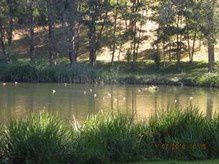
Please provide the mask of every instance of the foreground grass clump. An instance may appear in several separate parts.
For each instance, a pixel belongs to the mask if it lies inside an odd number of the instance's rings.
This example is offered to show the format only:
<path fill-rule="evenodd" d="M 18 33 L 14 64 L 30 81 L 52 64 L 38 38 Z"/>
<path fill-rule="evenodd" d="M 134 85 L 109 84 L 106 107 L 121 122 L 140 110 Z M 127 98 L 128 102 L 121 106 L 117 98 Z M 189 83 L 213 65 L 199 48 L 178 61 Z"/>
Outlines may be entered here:
<path fill-rule="evenodd" d="M 138 161 L 144 159 L 149 147 L 144 147 L 142 144 L 142 140 L 143 136 L 146 131 L 145 126 L 134 122 L 132 117 L 123 115 L 99 115 L 91 117 L 86 121 L 81 129 L 80 128 L 77 140 L 73 141 L 73 159 L 77 161 L 71 161 L 73 162 L 80 161 L 84 163 L 98 162 L 103 163 L 107 161 L 122 162 Z"/>
<path fill-rule="evenodd" d="M 152 160 L 196 160 L 219 159 L 219 117 L 211 118 L 207 118 L 198 113 L 196 109 L 174 109 L 167 110 L 167 112 L 155 116 L 146 121 L 136 121 L 133 117 L 120 114 L 99 114 L 88 117 L 86 121 L 81 125 L 76 121 L 67 126 L 62 121 L 55 117 L 44 114 L 13 122 L 9 125 L 2 129 L 2 133 L 0 133 L 2 149 L 0 149 L 0 157 L 5 161 L 21 163 L 95 163 L 118 162 L 132 162 Z"/>
<path fill-rule="evenodd" d="M 161 115 L 151 118 L 149 124 L 155 143 L 155 147 L 158 157 L 170 159 L 179 159 L 194 160 L 209 159 L 219 157 L 218 150 L 219 150 L 218 139 L 219 130 L 216 123 L 219 119 L 210 119 L 206 118 L 199 114 L 197 109 L 191 110 L 186 108 L 184 112 L 182 112 L 179 110 L 171 109 L 166 113 L 162 113 Z"/>
<path fill-rule="evenodd" d="M 64 157 L 66 152 L 66 144 L 69 137 L 70 131 L 66 129 L 64 123 L 56 117 L 50 116 L 46 114 L 42 114 L 39 116 L 33 116 L 24 120 L 16 121 L 11 122 L 7 127 L 3 135 L 4 138 L 2 142 L 4 155 L 5 155 L 6 159 L 9 159 L 9 162 L 18 163 L 56 163 L 56 162 L 60 163 L 64 161 Z"/>

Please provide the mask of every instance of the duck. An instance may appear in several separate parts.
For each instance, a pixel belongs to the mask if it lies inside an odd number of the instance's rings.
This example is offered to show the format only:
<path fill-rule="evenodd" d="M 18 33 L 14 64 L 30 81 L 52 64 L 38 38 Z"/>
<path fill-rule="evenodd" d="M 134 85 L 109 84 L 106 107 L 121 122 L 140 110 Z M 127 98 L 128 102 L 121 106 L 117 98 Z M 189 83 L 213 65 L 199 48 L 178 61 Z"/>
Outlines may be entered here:
<path fill-rule="evenodd" d="M 56 90 L 52 90 L 53 96 L 56 92 Z"/>
<path fill-rule="evenodd" d="M 140 89 L 138 89 L 138 93 L 141 93 L 142 90 Z"/>
<path fill-rule="evenodd" d="M 151 86 L 147 89 L 151 92 L 157 91 L 159 88 L 158 86 L 152 86 L 154 85 Z"/>

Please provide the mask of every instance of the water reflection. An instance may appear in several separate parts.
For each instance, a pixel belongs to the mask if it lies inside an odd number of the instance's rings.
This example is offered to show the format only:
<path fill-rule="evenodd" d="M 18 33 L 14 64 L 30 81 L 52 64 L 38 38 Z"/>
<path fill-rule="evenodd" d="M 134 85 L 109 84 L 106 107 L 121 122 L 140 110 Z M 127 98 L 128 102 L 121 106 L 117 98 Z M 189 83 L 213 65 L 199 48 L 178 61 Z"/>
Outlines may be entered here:
<path fill-rule="evenodd" d="M 78 85 L 70 85 L 66 86 L 63 84 L 20 84 L 16 86 L 9 84 L 6 86 L 0 86 L 0 122 L 7 122 L 12 118 L 20 118 L 34 112 L 47 111 L 53 113 L 59 113 L 63 119 L 71 120 L 73 115 L 79 120 L 83 121 L 89 114 L 95 114 L 102 110 L 106 111 L 128 113 L 140 118 L 148 117 L 156 113 L 158 109 L 166 109 L 168 105 L 173 104 L 177 106 L 185 107 L 190 105 L 194 105 L 200 108 L 200 112 L 207 115 L 207 117 L 212 117 L 213 114 L 219 112 L 219 103 L 218 99 L 219 93 L 218 89 L 183 88 L 173 87 L 160 87 L 158 91 L 153 91 L 141 89 L 146 86 L 100 86 Z M 51 93 L 53 89 L 57 92 L 55 94 Z M 89 90 L 92 89 L 92 92 Z"/>

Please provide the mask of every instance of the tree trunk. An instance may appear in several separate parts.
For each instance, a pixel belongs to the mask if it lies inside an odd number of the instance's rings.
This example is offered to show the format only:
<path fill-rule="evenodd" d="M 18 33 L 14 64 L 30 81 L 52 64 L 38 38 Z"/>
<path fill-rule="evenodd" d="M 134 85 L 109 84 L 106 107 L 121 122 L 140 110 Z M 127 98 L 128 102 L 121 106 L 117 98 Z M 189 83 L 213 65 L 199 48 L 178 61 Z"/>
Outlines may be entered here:
<path fill-rule="evenodd" d="M 29 8 L 30 12 L 29 15 L 30 13 L 29 17 L 30 15 L 29 20 L 29 38 L 30 36 L 29 45 L 29 54 L 31 62 L 34 62 L 34 58 L 35 54 L 34 56 L 35 51 L 34 40 L 34 23 L 33 8 L 33 3 L 31 0 Z"/>
<path fill-rule="evenodd" d="M 7 0 L 8 8 L 9 8 L 8 19 L 9 24 L 8 27 L 8 31 L 7 34 L 8 32 L 7 36 L 8 42 L 8 46 L 11 46 L 13 35 L 13 0 Z"/>
<path fill-rule="evenodd" d="M 69 58 L 71 65 L 77 63 L 77 59 L 76 48 L 76 43 L 75 28 L 75 21 L 73 24 L 73 22 L 69 24 Z"/>
<path fill-rule="evenodd" d="M 94 64 L 96 61 L 96 50 L 97 42 L 96 44 L 97 40 L 96 33 L 95 21 L 95 17 L 93 14 L 89 27 L 89 54 L 90 52 L 89 56 L 89 60 L 91 65 L 95 65 Z"/>
<path fill-rule="evenodd" d="M 55 18 L 53 6 L 54 4 L 53 5 L 53 0 L 48 0 L 47 6 L 48 8 L 48 13 L 49 29 L 49 62 L 51 65 L 56 63 L 56 50 L 55 35 Z"/>
<path fill-rule="evenodd" d="M 9 62 L 9 57 L 6 51 L 6 49 L 4 39 L 4 35 L 3 26 L 1 20 L 0 21 L 0 48 L 1 46 L 3 56 L 6 58 L 7 62 Z"/>
<path fill-rule="evenodd" d="M 117 7 L 116 5 L 116 9 L 114 18 L 114 22 L 113 37 L 113 47 L 112 56 L 111 63 L 115 62 L 114 61 L 115 54 L 116 48 L 116 37 L 117 25 L 118 11 L 118 6 Z M 117 0 L 117 6 L 118 5 L 118 0 Z"/>
<path fill-rule="evenodd" d="M 208 41 L 208 70 L 209 72 L 213 72 L 215 68 L 215 53 L 214 44 L 210 41 Z"/>
<path fill-rule="evenodd" d="M 179 30 L 180 17 L 178 14 L 177 19 L 177 65 L 181 64 L 180 63 L 181 56 L 180 51 L 180 45 L 179 41 L 180 39 L 180 35 L 178 30 Z"/>

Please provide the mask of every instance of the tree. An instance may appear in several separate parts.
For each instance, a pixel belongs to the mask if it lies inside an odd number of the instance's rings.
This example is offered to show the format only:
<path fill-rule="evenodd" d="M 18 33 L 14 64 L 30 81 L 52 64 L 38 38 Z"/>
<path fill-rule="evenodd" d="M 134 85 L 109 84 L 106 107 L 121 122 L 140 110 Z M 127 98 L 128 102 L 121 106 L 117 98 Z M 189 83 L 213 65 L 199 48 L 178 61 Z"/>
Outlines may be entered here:
<path fill-rule="evenodd" d="M 32 0 L 29 0 L 27 3 L 27 8 L 28 18 L 29 34 L 29 54 L 31 62 L 34 62 L 34 55 L 35 57 L 34 53 L 35 54 L 34 37 L 35 33 L 34 32 L 35 23 L 34 18 L 34 10 L 36 10 L 36 1 Z"/>
<path fill-rule="evenodd" d="M 94 64 L 96 61 L 96 52 L 99 48 L 99 41 L 103 33 L 104 28 L 107 22 L 108 15 L 110 7 L 110 4 L 108 0 L 87 0 L 87 6 L 86 15 L 88 18 L 89 19 L 85 20 L 85 24 L 87 25 L 88 29 L 89 49 L 89 60 L 91 65 L 95 65 Z"/>
<path fill-rule="evenodd" d="M 46 0 L 46 4 L 48 12 L 48 20 L 49 36 L 49 62 L 52 66 L 52 64 L 56 64 L 57 50 L 56 42 L 55 37 L 55 22 L 56 18 L 55 11 L 55 0 Z"/>
<path fill-rule="evenodd" d="M 209 72 L 213 72 L 215 69 L 215 48 L 216 40 L 218 35 L 219 29 L 219 2 L 216 0 L 207 0 L 209 1 L 204 0 L 202 4 L 202 10 L 203 8 L 202 17 L 202 32 L 207 42 L 208 50 L 208 70 Z"/>
<path fill-rule="evenodd" d="M 77 63 L 78 50 L 79 46 L 80 29 L 81 23 L 81 16 L 80 9 L 81 1 L 77 0 L 66 0 L 65 7 L 64 16 L 67 23 L 68 32 L 67 36 L 68 40 L 68 50 L 70 63 L 73 64 Z"/>
<path fill-rule="evenodd" d="M 2 50 L 2 55 L 3 53 L 4 59 L 5 57 L 8 63 L 10 60 L 9 55 L 6 49 L 6 44 L 7 28 L 7 15 L 8 11 L 7 2 L 4 0 L 0 0 L 0 5 L 1 3 L 0 10 L 0 46 Z"/>

